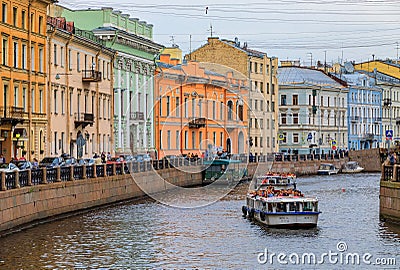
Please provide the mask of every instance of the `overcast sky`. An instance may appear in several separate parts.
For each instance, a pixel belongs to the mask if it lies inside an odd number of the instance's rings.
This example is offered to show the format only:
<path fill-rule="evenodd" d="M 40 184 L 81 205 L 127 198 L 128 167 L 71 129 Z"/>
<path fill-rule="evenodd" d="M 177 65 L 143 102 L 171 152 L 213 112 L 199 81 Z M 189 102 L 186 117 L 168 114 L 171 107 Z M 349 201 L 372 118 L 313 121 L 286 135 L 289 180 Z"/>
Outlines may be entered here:
<path fill-rule="evenodd" d="M 225 39 L 233 39 L 237 37 L 241 43 L 247 42 L 249 48 L 265 52 L 270 56 L 277 56 L 280 60 L 293 59 L 299 59 L 304 65 L 310 65 L 312 57 L 313 65 L 318 60 L 324 63 L 325 55 L 328 63 L 341 61 L 352 60 L 357 62 L 371 60 L 374 54 L 375 59 L 395 59 L 400 51 L 400 0 L 284 0 L 232 0 L 194 1 L 180 0 L 162 1 L 148 0 L 144 1 L 128 0 L 103 1 L 81 0 L 59 0 L 60 5 L 73 9 L 78 9 L 110 7 L 154 25 L 154 41 L 166 46 L 171 46 L 173 41 L 186 53 L 197 48 L 206 43 L 207 37 L 211 35 L 210 26 L 212 26 L 212 35 Z"/>

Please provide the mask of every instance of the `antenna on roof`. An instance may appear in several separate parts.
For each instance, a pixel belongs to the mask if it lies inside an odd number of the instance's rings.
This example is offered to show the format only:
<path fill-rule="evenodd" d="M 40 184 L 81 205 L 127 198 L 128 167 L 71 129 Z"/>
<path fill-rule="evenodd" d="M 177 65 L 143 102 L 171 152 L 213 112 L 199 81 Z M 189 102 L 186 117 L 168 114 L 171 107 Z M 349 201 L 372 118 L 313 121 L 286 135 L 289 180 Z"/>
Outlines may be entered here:
<path fill-rule="evenodd" d="M 173 36 L 169 36 L 171 37 L 170 41 L 172 42 L 172 47 L 177 47 L 177 46 L 174 41 L 174 36 L 172 35 Z"/>
<path fill-rule="evenodd" d="M 210 22 L 210 27 L 209 32 L 210 30 L 210 36 L 213 37 L 213 27 L 211 23 Z"/>

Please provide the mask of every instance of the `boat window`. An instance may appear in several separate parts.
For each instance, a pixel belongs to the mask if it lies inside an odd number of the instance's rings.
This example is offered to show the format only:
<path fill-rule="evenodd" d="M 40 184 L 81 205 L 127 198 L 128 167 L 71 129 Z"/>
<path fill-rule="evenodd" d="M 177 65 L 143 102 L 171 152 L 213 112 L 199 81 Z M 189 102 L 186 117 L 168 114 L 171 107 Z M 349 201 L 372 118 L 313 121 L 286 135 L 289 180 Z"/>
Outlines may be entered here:
<path fill-rule="evenodd" d="M 273 207 L 271 203 L 268 203 L 268 212 L 273 212 Z"/>
<path fill-rule="evenodd" d="M 290 202 L 289 205 L 289 211 L 291 212 L 295 212 L 293 211 L 298 212 L 299 210 L 299 205 L 295 202 Z"/>
<path fill-rule="evenodd" d="M 313 207 L 313 211 L 317 212 L 318 210 L 318 203 L 316 202 L 314 202 L 312 203 Z"/>
<path fill-rule="evenodd" d="M 286 212 L 286 205 L 283 203 L 278 203 L 277 206 L 277 212 Z"/>
<path fill-rule="evenodd" d="M 312 207 L 311 202 L 304 202 L 303 211 L 311 211 L 312 209 Z"/>

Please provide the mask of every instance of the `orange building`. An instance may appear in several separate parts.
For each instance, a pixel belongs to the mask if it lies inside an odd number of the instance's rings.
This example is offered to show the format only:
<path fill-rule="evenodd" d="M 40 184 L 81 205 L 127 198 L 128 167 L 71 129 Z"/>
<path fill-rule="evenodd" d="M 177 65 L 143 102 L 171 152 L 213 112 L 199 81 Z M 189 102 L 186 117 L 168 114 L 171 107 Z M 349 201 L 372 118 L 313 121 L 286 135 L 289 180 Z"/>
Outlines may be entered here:
<path fill-rule="evenodd" d="M 239 76 L 236 72 L 218 66 L 206 67 L 197 62 L 190 61 L 180 65 L 178 59 L 171 59 L 169 55 L 161 55 L 155 78 L 155 140 L 159 158 L 169 155 L 192 154 L 211 156 L 223 151 L 233 154 L 247 153 L 247 140 L 248 122 L 246 93 L 248 93 L 247 79 Z"/>
<path fill-rule="evenodd" d="M 47 49 L 46 42 L 46 15 L 48 5 L 57 1 L 51 0 L 41 0 L 33 1 L 23 0 L 19 1 L 11 0 L 3 0 L 1 4 L 0 23 L 1 39 L 0 84 L 1 93 L 0 98 L 0 129 L 0 152 L 6 157 L 7 163 L 13 155 L 19 157 L 23 155 L 30 159 L 34 157 L 40 158 L 44 153 L 46 142 L 46 128 L 47 124 L 46 109 L 47 104 L 46 65 L 47 61 L 46 54 Z"/>

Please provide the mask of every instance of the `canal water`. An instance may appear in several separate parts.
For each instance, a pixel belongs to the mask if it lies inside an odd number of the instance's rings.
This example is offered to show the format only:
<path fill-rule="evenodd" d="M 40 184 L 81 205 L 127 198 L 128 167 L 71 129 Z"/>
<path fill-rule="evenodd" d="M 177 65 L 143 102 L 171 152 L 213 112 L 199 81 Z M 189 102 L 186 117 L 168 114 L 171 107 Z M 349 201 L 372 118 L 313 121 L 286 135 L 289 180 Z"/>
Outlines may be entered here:
<path fill-rule="evenodd" d="M 298 188 L 308 195 L 315 195 L 319 197 L 321 214 L 317 228 L 306 230 L 289 230 L 264 228 L 242 217 L 241 209 L 249 183 L 241 184 L 221 200 L 207 206 L 191 209 L 183 209 L 165 206 L 150 199 L 115 205 L 44 224 L 0 238 L 0 269 L 155 269 L 176 268 L 285 269 L 400 269 L 400 228 L 379 222 L 379 174 L 360 174 L 354 175 L 319 176 L 298 177 Z M 194 196 L 177 199 L 184 200 L 202 200 Z M 360 259 L 359 263 L 351 258 L 358 255 Z M 273 254 L 282 254 L 279 261 Z M 388 264 L 383 268 L 376 263 Z M 312 254 L 317 258 L 312 261 Z"/>

